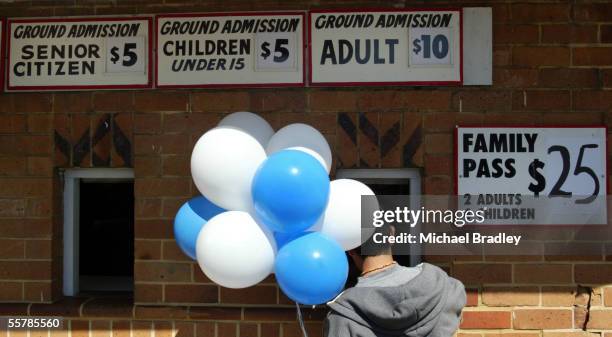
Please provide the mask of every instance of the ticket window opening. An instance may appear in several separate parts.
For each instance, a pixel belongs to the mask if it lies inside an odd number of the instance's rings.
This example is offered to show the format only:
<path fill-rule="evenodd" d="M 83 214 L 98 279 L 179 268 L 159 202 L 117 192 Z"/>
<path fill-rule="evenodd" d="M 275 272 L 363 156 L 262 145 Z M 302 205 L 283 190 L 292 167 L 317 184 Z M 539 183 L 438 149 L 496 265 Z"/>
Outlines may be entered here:
<path fill-rule="evenodd" d="M 133 291 L 134 277 L 134 186 L 133 171 L 129 169 L 73 169 L 64 171 L 64 265 L 63 292 L 65 296 L 98 296 L 117 295 L 130 297 Z"/>
<path fill-rule="evenodd" d="M 336 176 L 337 179 L 344 178 L 357 180 L 367 185 L 377 195 L 399 195 L 420 196 L 421 192 L 421 177 L 419 169 L 342 169 L 337 171 Z M 400 265 L 409 266 L 415 266 L 421 262 L 421 256 L 420 247 L 414 244 L 414 249 L 411 247 L 410 255 L 397 255 L 393 257 Z M 411 198 L 410 205 L 411 209 L 420 209 L 419 198 Z"/>

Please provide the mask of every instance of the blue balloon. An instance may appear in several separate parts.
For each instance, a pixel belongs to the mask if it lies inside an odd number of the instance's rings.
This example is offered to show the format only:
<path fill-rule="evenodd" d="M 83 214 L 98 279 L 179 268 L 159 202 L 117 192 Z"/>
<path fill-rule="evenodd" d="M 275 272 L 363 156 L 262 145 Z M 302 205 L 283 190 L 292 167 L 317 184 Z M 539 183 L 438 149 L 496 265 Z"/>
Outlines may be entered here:
<path fill-rule="evenodd" d="M 301 232 L 309 228 L 321 217 L 327 206 L 330 188 L 330 182 L 326 171 L 317 159 L 302 151 L 296 150 L 283 150 L 269 156 L 260 166 L 254 176 L 252 186 L 252 195 L 255 211 L 258 218 L 274 232 L 291 233 Z"/>
<path fill-rule="evenodd" d="M 175 217 L 174 224 L 174 236 L 178 245 L 185 254 L 195 260 L 196 258 L 196 242 L 199 232 L 208 220 L 221 213 L 225 212 L 225 210 L 215 205 L 201 195 L 190 200 L 181 206 Z"/>
<path fill-rule="evenodd" d="M 277 249 L 280 249 L 285 245 L 295 239 L 302 236 L 312 233 L 313 232 L 308 231 L 306 232 L 289 233 L 275 232 L 273 234 L 277 245 Z"/>
<path fill-rule="evenodd" d="M 275 263 L 275 276 L 282 291 L 290 298 L 299 303 L 310 305 L 324 303 L 332 299 L 342 291 L 348 276 L 348 262 L 344 251 L 341 246 L 332 239 L 322 233 L 314 232 L 295 239 L 281 248 L 277 255 Z"/>

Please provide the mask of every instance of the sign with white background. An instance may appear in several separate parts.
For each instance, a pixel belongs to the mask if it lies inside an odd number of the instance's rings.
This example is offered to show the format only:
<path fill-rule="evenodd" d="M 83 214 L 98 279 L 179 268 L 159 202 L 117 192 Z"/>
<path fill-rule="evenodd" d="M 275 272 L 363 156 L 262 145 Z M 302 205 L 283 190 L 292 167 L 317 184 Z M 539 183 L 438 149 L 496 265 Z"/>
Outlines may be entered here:
<path fill-rule="evenodd" d="M 482 205 L 478 200 L 497 200 L 497 205 L 502 199 L 505 206 L 521 204 L 546 205 L 548 211 L 539 215 L 538 221 L 560 224 L 566 223 L 575 224 L 590 217 L 606 221 L 605 214 L 606 209 L 605 198 L 607 191 L 606 138 L 606 127 L 518 127 L 514 128 L 502 127 L 457 127 L 456 143 L 457 164 L 456 162 L 457 192 L 464 205 L 491 206 L 490 202 Z"/>
<path fill-rule="evenodd" d="M 304 86 L 304 34 L 305 14 L 301 12 L 252 12 L 250 13 L 226 13 L 162 15 L 157 17 L 157 87 L 215 87 Z"/>
<path fill-rule="evenodd" d="M 314 10 L 310 14 L 310 80 L 312 85 L 372 85 L 395 84 L 438 85 L 461 84 L 462 78 L 461 67 L 462 63 L 461 46 L 461 10 L 416 10 L 354 11 Z"/>
<path fill-rule="evenodd" d="M 151 64 L 151 46 L 150 41 L 152 25 L 152 17 L 101 17 L 95 18 L 12 19 L 8 21 L 9 40 L 8 65 L 8 82 L 7 87 L 9 91 L 40 90 L 101 89 L 136 88 L 148 88 L 152 87 Z"/>

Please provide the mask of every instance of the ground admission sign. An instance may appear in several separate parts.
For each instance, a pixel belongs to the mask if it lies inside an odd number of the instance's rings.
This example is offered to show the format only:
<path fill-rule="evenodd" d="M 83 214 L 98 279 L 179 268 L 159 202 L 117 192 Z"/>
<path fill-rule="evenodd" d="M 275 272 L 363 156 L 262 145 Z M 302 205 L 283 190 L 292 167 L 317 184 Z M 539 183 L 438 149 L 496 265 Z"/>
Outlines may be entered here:
<path fill-rule="evenodd" d="M 151 43 L 152 17 L 101 17 L 95 18 L 14 19 L 8 21 L 8 78 L 7 89 L 12 91 L 31 90 L 109 89 L 120 88 L 147 88 L 152 86 L 151 65 Z"/>
<path fill-rule="evenodd" d="M 457 193 L 463 206 L 498 208 L 492 215 L 503 223 L 513 222 L 520 224 L 593 224 L 606 223 L 607 160 L 606 139 L 606 127 L 489 127 L 459 127 L 456 131 L 456 161 Z M 532 219 L 520 218 L 532 214 Z M 529 222 L 523 220 L 538 220 Z"/>
<path fill-rule="evenodd" d="M 310 83 L 315 86 L 340 85 L 373 85 L 396 84 L 429 85 L 443 85 L 460 84 L 462 80 L 461 65 L 461 10 L 457 9 L 350 11 L 316 10 L 309 13 Z"/>
<path fill-rule="evenodd" d="M 305 14 L 301 12 L 252 12 L 250 13 L 222 13 L 163 15 L 157 17 L 157 78 L 156 82 L 158 87 L 225 87 L 304 86 L 304 50 Z"/>

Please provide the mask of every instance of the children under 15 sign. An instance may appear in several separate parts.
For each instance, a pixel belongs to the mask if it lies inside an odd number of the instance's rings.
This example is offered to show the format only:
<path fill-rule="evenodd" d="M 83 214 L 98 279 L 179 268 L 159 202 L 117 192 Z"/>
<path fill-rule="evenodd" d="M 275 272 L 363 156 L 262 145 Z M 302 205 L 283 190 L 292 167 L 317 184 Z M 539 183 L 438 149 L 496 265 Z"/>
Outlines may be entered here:
<path fill-rule="evenodd" d="M 10 20 L 8 25 L 9 35 L 8 90 L 29 90 L 131 88 L 142 88 L 151 87 L 150 57 L 151 55 L 150 42 L 152 19 L 147 17 L 131 18 L 104 18 L 26 19 Z"/>
<path fill-rule="evenodd" d="M 157 17 L 157 87 L 184 87 L 267 86 L 277 85 L 290 86 L 300 86 L 304 85 L 303 45 L 304 13 L 254 13 L 233 14 L 227 13 L 170 15 Z"/>
<path fill-rule="evenodd" d="M 378 11 L 332 11 L 322 10 L 310 12 L 310 42 L 311 84 L 316 85 L 410 84 L 427 85 L 460 84 L 462 80 L 461 73 L 461 10 L 400 10 Z"/>
<path fill-rule="evenodd" d="M 463 207 L 486 209 L 488 218 L 500 223 L 533 224 L 593 224 L 606 223 L 606 205 L 605 201 L 607 181 L 606 160 L 606 127 L 530 127 L 518 128 L 496 127 L 458 127 L 456 143 L 457 163 L 457 191 Z"/>

